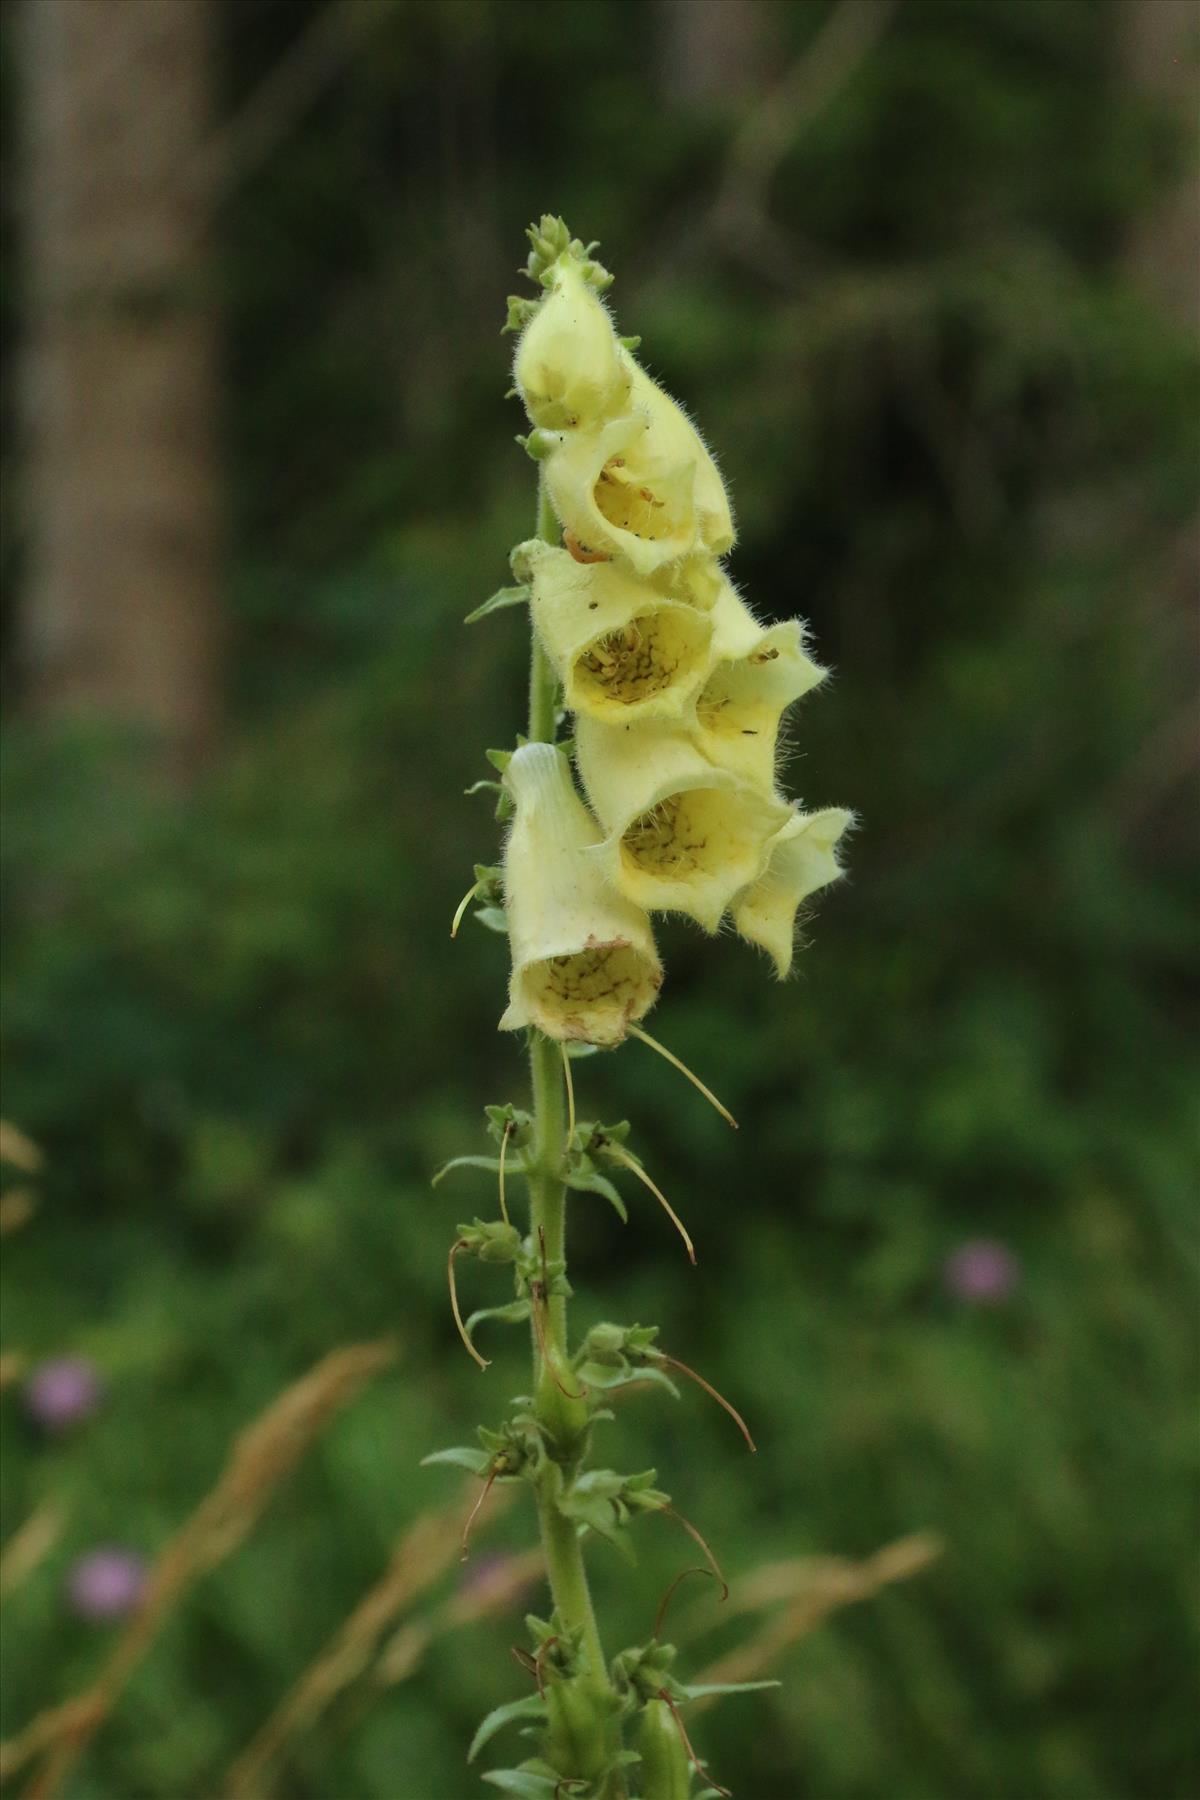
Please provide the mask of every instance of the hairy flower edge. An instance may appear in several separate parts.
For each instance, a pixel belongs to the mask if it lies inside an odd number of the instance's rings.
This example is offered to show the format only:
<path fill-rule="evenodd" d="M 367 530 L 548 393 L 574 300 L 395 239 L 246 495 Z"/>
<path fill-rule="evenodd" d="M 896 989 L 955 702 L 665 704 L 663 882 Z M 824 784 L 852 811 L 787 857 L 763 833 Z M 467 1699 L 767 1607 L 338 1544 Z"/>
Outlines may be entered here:
<path fill-rule="evenodd" d="M 590 718 L 577 720 L 576 749 L 581 776 L 593 806 L 607 834 L 599 852 L 611 885 L 647 911 L 682 911 L 713 933 L 734 895 L 754 882 L 765 870 L 770 844 L 786 823 L 792 809 L 774 793 L 761 790 L 709 762 L 683 732 L 656 723 L 612 727 Z"/>
<path fill-rule="evenodd" d="M 664 977 L 646 913 L 607 884 L 596 854 L 601 835 L 576 793 L 566 758 L 552 745 L 537 743 L 518 748 L 503 777 L 516 809 L 504 854 L 504 887 L 512 960 L 508 1005 L 499 1028 L 513 1030 L 532 1025 L 554 1039 L 614 1046 L 622 1041 L 630 1024 L 646 1016 L 656 999 Z"/>
<path fill-rule="evenodd" d="M 610 562 L 582 563 L 567 550 L 535 540 L 514 551 L 514 566 L 529 574 L 533 622 L 546 653 L 563 684 L 565 704 L 572 710 L 615 722 L 648 717 L 680 717 L 711 669 L 712 618 L 683 599 L 675 599 Z"/>
<path fill-rule="evenodd" d="M 735 898 L 730 910 L 739 935 L 769 953 L 780 979 L 787 977 L 793 963 L 797 909 L 808 896 L 842 877 L 844 872 L 835 851 L 854 818 L 853 813 L 833 807 L 813 814 L 796 814 L 781 831 L 770 848 L 769 861 L 762 875 Z"/>
<path fill-rule="evenodd" d="M 718 662 L 696 699 L 696 731 L 698 745 L 712 761 L 760 787 L 771 788 L 775 776 L 779 730 L 784 711 L 825 679 L 828 672 L 813 661 L 804 650 L 804 629 L 800 620 L 789 620 L 761 631 L 750 649 L 737 658 Z"/>

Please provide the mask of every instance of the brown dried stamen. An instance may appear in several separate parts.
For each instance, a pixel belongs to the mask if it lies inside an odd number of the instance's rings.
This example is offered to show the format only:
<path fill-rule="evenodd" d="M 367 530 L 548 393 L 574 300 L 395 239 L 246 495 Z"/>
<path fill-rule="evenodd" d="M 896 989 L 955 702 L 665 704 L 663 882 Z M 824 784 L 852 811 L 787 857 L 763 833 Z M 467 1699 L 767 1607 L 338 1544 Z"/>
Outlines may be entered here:
<path fill-rule="evenodd" d="M 594 499 L 598 510 L 610 524 L 639 538 L 655 541 L 671 536 L 675 528 L 665 501 L 648 486 L 638 482 L 623 471 L 621 459 L 613 459 L 600 473 L 594 488 Z"/>
<path fill-rule="evenodd" d="M 638 615 L 625 626 L 601 636 L 577 659 L 574 678 L 585 693 L 623 705 L 636 705 L 667 691 L 673 684 L 696 668 L 708 637 L 703 617 L 679 608 L 664 608 Z"/>

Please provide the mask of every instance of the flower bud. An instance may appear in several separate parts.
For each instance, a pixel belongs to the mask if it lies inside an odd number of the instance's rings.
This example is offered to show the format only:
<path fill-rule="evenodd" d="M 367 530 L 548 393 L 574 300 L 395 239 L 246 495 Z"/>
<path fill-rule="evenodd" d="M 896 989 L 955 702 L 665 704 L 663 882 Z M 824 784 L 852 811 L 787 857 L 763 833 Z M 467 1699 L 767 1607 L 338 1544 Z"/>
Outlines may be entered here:
<path fill-rule="evenodd" d="M 713 762 L 768 790 L 774 784 L 779 723 L 786 708 L 825 679 L 827 672 L 809 658 L 804 649 L 804 628 L 800 620 L 790 620 L 763 630 L 729 586 L 714 607 L 714 654 L 719 657 L 696 702 L 696 730 L 699 746 Z"/>
<path fill-rule="evenodd" d="M 583 716 L 577 720 L 576 740 L 579 768 L 592 805 L 606 831 L 603 860 L 610 880 L 624 895 L 648 910 L 679 910 L 689 915 L 713 932 L 734 894 L 757 880 L 766 865 L 769 843 L 787 821 L 790 808 L 768 791 L 759 790 L 708 761 L 684 733 L 654 722 L 617 727 Z"/>
<path fill-rule="evenodd" d="M 597 424 L 625 405 L 631 382 L 608 311 L 586 279 L 579 261 L 569 253 L 560 256 L 551 271 L 549 291 L 519 339 L 514 362 L 514 381 L 533 425 L 556 431 Z"/>
<path fill-rule="evenodd" d="M 506 845 L 504 883 L 512 962 L 508 1007 L 499 1024 L 502 1030 L 534 1025 L 551 1038 L 613 1046 L 623 1041 L 628 1024 L 641 1019 L 653 1005 L 663 978 L 646 913 L 606 886 L 598 847 L 600 834 L 577 795 L 566 758 L 550 744 L 534 743 L 519 747 L 508 764 L 503 780 L 516 805 L 516 816 Z"/>
<path fill-rule="evenodd" d="M 835 848 L 854 816 L 843 809 L 828 809 L 809 815 L 797 813 L 789 820 L 773 843 L 765 873 L 735 899 L 730 912 L 739 935 L 769 952 L 781 980 L 789 973 L 793 957 L 796 910 L 808 895 L 840 878 L 843 872 L 835 856 Z"/>
<path fill-rule="evenodd" d="M 652 716 L 678 718 L 689 704 L 710 666 L 709 648 L 713 627 L 709 616 L 683 601 L 671 598 L 610 562 L 580 563 L 567 550 L 534 540 L 515 551 L 532 586 L 532 617 L 543 646 L 564 687 L 565 702 L 569 709 L 616 721 Z"/>

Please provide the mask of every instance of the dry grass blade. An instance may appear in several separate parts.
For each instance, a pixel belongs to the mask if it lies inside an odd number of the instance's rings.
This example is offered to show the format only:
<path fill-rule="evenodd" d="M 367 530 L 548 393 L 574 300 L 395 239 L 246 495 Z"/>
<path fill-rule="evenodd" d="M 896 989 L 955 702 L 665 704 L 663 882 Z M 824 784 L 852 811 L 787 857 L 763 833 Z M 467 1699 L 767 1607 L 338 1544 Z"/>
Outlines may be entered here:
<path fill-rule="evenodd" d="M 36 1195 L 29 1188 L 14 1188 L 0 1199 L 0 1237 L 5 1237 L 23 1228 L 34 1215 L 38 1204 Z"/>
<path fill-rule="evenodd" d="M 41 1152 L 31 1139 L 8 1121 L 0 1119 L 0 1160 L 5 1161 L 28 1174 L 35 1174 L 41 1169 L 43 1160 Z"/>
<path fill-rule="evenodd" d="M 0 1598 L 5 1598 L 24 1582 L 52 1549 L 60 1537 L 66 1521 L 66 1509 L 58 1502 L 50 1500 L 39 1506 L 13 1534 L 0 1553 Z"/>
<path fill-rule="evenodd" d="M 837 1558 L 807 1559 L 767 1566 L 735 1585 L 730 1598 L 730 1612 L 759 1610 L 783 1600 L 783 1609 L 758 1636 L 706 1667 L 696 1679 L 698 1684 L 733 1683 L 756 1679 L 771 1671 L 786 1650 L 816 1629 L 829 1615 L 845 1606 L 864 1601 L 888 1585 L 911 1578 L 926 1569 L 941 1555 L 941 1544 L 932 1536 L 921 1534 L 896 1541 L 861 1563 Z"/>
<path fill-rule="evenodd" d="M 235 1441 L 219 1482 L 160 1553 L 151 1571 L 144 1601 L 116 1643 L 94 1684 L 84 1693 L 37 1716 L 22 1734 L 0 1746 L 0 1783 L 43 1751 L 53 1752 L 25 1800 L 53 1800 L 94 1733 L 115 1705 L 128 1679 L 166 1619 L 198 1577 L 230 1554 L 251 1530 L 277 1486 L 289 1475 L 334 1414 L 354 1398 L 366 1381 L 393 1360 L 397 1351 L 391 1339 L 348 1346 L 331 1353 L 278 1397 Z"/>
<path fill-rule="evenodd" d="M 222 1788 L 222 1800 L 262 1800 L 271 1790 L 271 1769 L 287 1743 L 311 1727 L 335 1699 L 366 1670 L 386 1629 L 421 1595 L 435 1584 L 458 1559 L 467 1506 L 420 1516 L 401 1539 L 382 1578 L 367 1591 L 232 1766 Z M 434 1632 L 425 1624 L 414 1624 L 395 1634 L 388 1648 L 400 1672 L 391 1679 L 404 1679 L 417 1667 Z M 495 1496 L 498 1509 L 511 1502 L 512 1490 L 498 1489 Z"/>

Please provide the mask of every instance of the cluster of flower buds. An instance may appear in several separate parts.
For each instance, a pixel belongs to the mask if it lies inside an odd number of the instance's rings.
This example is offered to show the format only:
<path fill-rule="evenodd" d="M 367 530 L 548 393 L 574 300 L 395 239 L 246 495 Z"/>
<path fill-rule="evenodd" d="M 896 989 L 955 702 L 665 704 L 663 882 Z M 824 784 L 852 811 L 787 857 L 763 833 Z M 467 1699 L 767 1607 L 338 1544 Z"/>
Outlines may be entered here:
<path fill-rule="evenodd" d="M 741 599 L 722 565 L 736 538 L 728 494 L 716 464 L 687 414 L 639 365 L 599 295 L 612 279 L 586 249 L 546 219 L 534 244 L 529 271 L 545 290 L 540 302 L 514 302 L 511 321 L 521 329 L 513 373 L 533 429 L 523 443 L 540 464 L 542 484 L 561 528 L 561 544 L 535 539 L 513 551 L 513 573 L 530 602 L 534 629 L 574 717 L 574 759 L 589 806 L 579 798 L 566 754 L 547 744 L 523 744 L 509 760 L 502 779 L 516 814 L 506 849 L 503 884 L 513 963 L 506 1029 L 534 1025 L 554 1039 L 612 1046 L 653 1006 L 662 978 L 648 914 L 681 911 L 713 933 L 728 914 L 739 934 L 767 952 L 781 978 L 791 969 L 797 909 L 807 896 L 840 875 L 835 849 L 851 818 L 840 808 L 806 814 L 777 787 L 778 742 L 783 713 L 826 674 L 808 655 L 799 619 L 763 627 Z"/>

